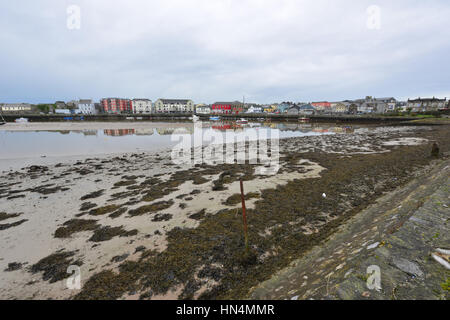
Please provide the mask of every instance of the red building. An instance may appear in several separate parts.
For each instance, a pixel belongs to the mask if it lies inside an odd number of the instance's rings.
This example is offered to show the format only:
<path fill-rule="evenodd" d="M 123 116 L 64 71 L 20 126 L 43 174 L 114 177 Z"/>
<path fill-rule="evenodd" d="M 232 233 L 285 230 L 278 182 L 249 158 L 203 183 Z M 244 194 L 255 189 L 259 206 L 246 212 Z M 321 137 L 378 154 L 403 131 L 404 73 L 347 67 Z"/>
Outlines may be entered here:
<path fill-rule="evenodd" d="M 107 113 L 131 113 L 132 111 L 132 107 L 131 100 L 127 99 L 115 98 L 106 98 L 101 100 L 101 104 L 104 112 Z"/>
<path fill-rule="evenodd" d="M 329 102 L 323 101 L 325 102 L 315 102 L 311 103 L 312 106 L 316 108 L 316 110 L 321 111 L 330 110 L 331 108 L 331 103 Z"/>
<path fill-rule="evenodd" d="M 216 114 L 237 114 L 243 111 L 242 103 L 236 101 L 234 102 L 218 102 L 214 103 L 211 107 L 211 113 Z"/>

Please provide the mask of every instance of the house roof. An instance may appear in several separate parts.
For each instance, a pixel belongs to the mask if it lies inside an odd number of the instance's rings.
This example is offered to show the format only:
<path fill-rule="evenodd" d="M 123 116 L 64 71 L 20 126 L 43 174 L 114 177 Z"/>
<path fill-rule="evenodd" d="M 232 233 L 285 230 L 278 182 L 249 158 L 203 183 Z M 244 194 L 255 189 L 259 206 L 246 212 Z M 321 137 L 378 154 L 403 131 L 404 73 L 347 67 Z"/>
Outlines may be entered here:
<path fill-rule="evenodd" d="M 158 99 L 160 100 L 165 104 L 178 104 L 176 103 L 185 104 L 187 103 L 192 100 L 186 99 Z"/>
<path fill-rule="evenodd" d="M 242 105 L 242 103 L 238 101 L 235 101 L 231 102 L 216 102 L 212 105 Z"/>
<path fill-rule="evenodd" d="M 315 110 L 314 106 L 313 106 L 310 104 L 306 104 L 301 106 L 300 105 L 300 110 Z"/>
<path fill-rule="evenodd" d="M 408 102 L 445 102 L 446 100 L 446 98 L 442 99 L 436 98 L 435 97 L 431 98 L 420 98 L 420 97 L 416 99 L 408 99 Z"/>
<path fill-rule="evenodd" d="M 92 102 L 92 100 L 90 99 L 80 99 L 79 102 L 81 104 L 91 104 Z"/>

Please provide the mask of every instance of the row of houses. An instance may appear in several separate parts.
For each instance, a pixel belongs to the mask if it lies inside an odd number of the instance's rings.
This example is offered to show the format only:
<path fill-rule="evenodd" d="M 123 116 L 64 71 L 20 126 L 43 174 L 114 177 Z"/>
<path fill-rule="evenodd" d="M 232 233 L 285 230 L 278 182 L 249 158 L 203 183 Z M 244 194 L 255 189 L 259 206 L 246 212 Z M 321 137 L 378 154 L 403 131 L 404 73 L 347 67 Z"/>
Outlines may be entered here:
<path fill-rule="evenodd" d="M 347 100 L 336 102 L 329 102 L 325 101 L 308 103 L 300 103 L 284 102 L 279 105 L 277 109 L 277 113 L 295 113 L 318 114 L 381 114 L 393 112 L 430 112 L 448 109 L 450 101 L 446 99 L 430 98 L 424 98 L 410 99 L 406 102 L 398 101 L 392 97 L 376 98 L 368 96 L 363 99 Z"/>
<path fill-rule="evenodd" d="M 138 114 L 161 113 L 194 113 L 195 109 L 194 102 L 189 99 L 159 99 L 153 104 L 151 100 L 146 98 L 134 99 L 112 98 L 103 98 L 100 103 L 102 107 L 102 111 L 105 113 L 133 113 Z"/>
<path fill-rule="evenodd" d="M 349 100 L 334 102 L 323 101 L 306 103 L 302 102 L 283 102 L 278 104 L 260 105 L 249 103 L 243 103 L 239 101 L 225 102 L 216 102 L 210 105 L 202 104 L 195 105 L 191 99 L 158 99 L 153 103 L 150 99 L 142 98 L 129 99 L 121 98 L 105 98 L 96 103 L 90 99 L 82 99 L 68 102 L 58 101 L 52 104 L 44 104 L 32 105 L 28 103 L 0 103 L 0 110 L 4 113 L 14 113 L 19 114 L 36 113 L 81 114 L 85 115 L 102 113 L 113 114 L 141 114 L 164 113 L 173 113 L 220 114 L 263 113 L 294 114 L 382 114 L 392 112 L 426 112 L 444 110 L 449 108 L 449 100 L 436 98 L 419 98 L 406 101 L 398 101 L 392 97 L 376 98 L 368 96 L 363 99 Z"/>

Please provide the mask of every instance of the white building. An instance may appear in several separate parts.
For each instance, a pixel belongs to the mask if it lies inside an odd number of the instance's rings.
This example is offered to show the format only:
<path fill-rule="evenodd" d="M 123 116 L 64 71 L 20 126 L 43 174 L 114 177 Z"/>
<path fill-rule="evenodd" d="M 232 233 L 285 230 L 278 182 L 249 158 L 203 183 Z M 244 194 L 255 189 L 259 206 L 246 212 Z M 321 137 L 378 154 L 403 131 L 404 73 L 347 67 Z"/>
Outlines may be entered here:
<path fill-rule="evenodd" d="M 72 114 L 71 110 L 69 109 L 55 109 L 54 112 L 56 114 L 65 114 L 69 115 Z"/>
<path fill-rule="evenodd" d="M 263 108 L 259 106 L 251 106 L 247 109 L 246 113 L 263 113 Z"/>
<path fill-rule="evenodd" d="M 4 104 L 0 104 L 0 108 L 2 112 L 7 112 L 5 113 L 12 112 L 17 113 L 26 112 L 30 112 L 32 111 L 32 107 L 30 104 L 26 103 L 2 103 Z"/>
<path fill-rule="evenodd" d="M 193 113 L 194 111 L 194 104 L 192 100 L 184 99 L 158 99 L 155 103 L 155 112 L 160 113 Z"/>
<path fill-rule="evenodd" d="M 75 110 L 75 113 L 79 114 L 83 114 L 87 115 L 92 114 L 96 114 L 97 112 L 95 105 L 91 99 L 80 99 L 79 101 L 75 102 L 76 107 L 77 106 Z"/>
<path fill-rule="evenodd" d="M 196 114 L 210 114 L 211 112 L 211 108 L 209 106 L 205 105 L 197 105 L 196 108 Z"/>
<path fill-rule="evenodd" d="M 447 104 L 447 99 L 439 99 L 434 97 L 432 98 L 420 98 L 416 99 L 408 99 L 407 104 L 407 108 L 408 108 L 413 112 L 422 112 L 437 111 L 441 109 L 445 109 Z"/>
<path fill-rule="evenodd" d="M 135 113 L 141 113 L 148 114 L 152 113 L 152 101 L 148 99 L 134 99 L 131 101 L 132 107 L 132 112 Z"/>

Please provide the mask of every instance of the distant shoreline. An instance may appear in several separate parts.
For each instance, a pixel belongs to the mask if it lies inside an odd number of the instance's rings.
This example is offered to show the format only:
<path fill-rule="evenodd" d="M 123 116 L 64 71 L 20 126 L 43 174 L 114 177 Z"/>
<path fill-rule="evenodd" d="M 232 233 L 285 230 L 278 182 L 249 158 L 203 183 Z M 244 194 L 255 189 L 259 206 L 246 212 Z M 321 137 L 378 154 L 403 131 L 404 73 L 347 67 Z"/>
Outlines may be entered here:
<path fill-rule="evenodd" d="M 30 122 L 86 122 L 90 121 L 105 122 L 116 122 L 120 121 L 129 122 L 152 121 L 191 121 L 192 114 L 164 114 L 110 114 L 88 115 L 47 115 L 25 114 L 2 114 L 6 122 L 14 122 L 14 120 L 21 117 L 28 118 Z M 251 121 L 291 121 L 296 122 L 302 118 L 306 118 L 313 122 L 364 123 L 384 123 L 405 122 L 422 119 L 417 117 L 395 116 L 373 115 L 312 115 L 272 114 L 243 114 L 225 114 L 217 115 L 223 120 L 237 120 L 241 118 L 245 118 Z M 202 120 L 209 120 L 210 114 L 196 114 Z M 68 117 L 73 119 L 67 120 Z"/>

